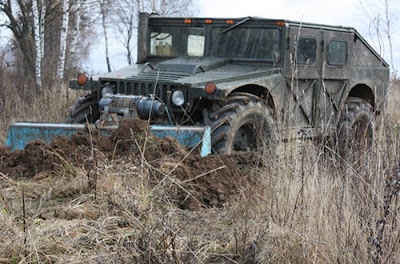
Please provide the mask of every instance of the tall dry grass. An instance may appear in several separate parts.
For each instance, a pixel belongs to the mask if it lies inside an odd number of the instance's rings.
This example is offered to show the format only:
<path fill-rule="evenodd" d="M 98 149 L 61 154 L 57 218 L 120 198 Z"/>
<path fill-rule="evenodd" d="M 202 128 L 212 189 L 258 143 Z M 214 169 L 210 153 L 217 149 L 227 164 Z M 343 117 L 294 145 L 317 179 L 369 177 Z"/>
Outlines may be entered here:
<path fill-rule="evenodd" d="M 55 122 L 61 122 L 66 119 L 66 111 L 73 103 L 76 97 L 83 94 L 81 92 L 73 91 L 68 88 L 66 83 L 60 83 L 54 82 L 53 88 L 44 88 L 40 91 L 35 89 L 35 84 L 19 79 L 17 75 L 4 69 L 0 69 L 0 108 L 2 112 L 0 120 L 0 144 L 4 144 L 6 139 L 7 131 L 10 124 L 17 121 Z"/>
<path fill-rule="evenodd" d="M 151 173 L 149 164 L 138 164 L 118 159 L 111 161 L 100 153 L 96 154 L 96 178 L 95 191 L 89 184 L 92 171 L 73 165 L 66 160 L 60 164 L 60 170 L 39 174 L 30 180 L 15 181 L 1 174 L 0 203 L 1 231 L 0 260 L 4 262 L 37 263 L 253 263 L 396 263 L 399 259 L 399 231 L 398 209 L 399 173 L 392 169 L 397 167 L 398 145 L 389 139 L 374 146 L 373 158 L 364 168 L 339 168 L 332 156 L 326 156 L 325 151 L 309 142 L 298 142 L 290 149 L 286 146 L 284 154 L 276 158 L 260 156 L 265 166 L 251 169 L 252 180 L 238 188 L 238 195 L 222 208 L 208 208 L 191 211 L 179 210 L 168 194 L 179 184 L 180 188 L 186 188 L 190 183 L 181 182 L 172 174 L 154 187 L 150 183 Z"/>
<path fill-rule="evenodd" d="M 387 109 L 377 120 L 378 130 L 369 161 L 360 165 L 350 164 L 340 159 L 333 150 L 323 145 L 306 140 L 279 144 L 282 151 L 278 156 L 260 155 L 263 166 L 250 168 L 251 180 L 246 184 L 239 186 L 237 195 L 221 208 L 207 208 L 194 211 L 181 210 L 170 199 L 169 193 L 178 186 L 184 189 L 192 182 L 181 182 L 172 174 L 156 185 L 150 183 L 153 168 L 145 162 L 139 164 L 137 160 L 118 159 L 110 160 L 94 149 L 95 156 L 88 155 L 87 160 L 95 160 L 96 168 L 89 170 L 64 160 L 58 170 L 37 175 L 31 180 L 15 181 L 0 173 L 0 240 L 0 262 L 11 263 L 256 263 L 400 263 L 400 231 L 398 194 L 400 189 L 399 158 L 399 113 L 396 108 L 400 99 L 399 85 L 392 88 Z M 38 117 L 47 120 L 52 119 L 44 105 L 36 105 L 42 111 Z M 9 108 L 23 117 L 28 111 Z M 91 184 L 94 172 L 96 177 L 96 185 Z"/>

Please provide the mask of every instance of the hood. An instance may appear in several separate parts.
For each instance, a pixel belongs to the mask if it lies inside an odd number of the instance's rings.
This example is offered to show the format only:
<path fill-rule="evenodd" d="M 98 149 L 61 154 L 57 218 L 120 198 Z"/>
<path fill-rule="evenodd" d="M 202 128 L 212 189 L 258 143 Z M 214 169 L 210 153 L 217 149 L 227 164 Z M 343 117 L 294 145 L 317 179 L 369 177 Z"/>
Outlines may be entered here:
<path fill-rule="evenodd" d="M 201 57 L 203 58 L 178 58 L 166 61 L 159 63 L 158 68 L 161 71 L 174 71 L 191 73 L 193 75 L 197 73 L 202 73 L 229 63 L 230 60 L 225 58 L 207 58 Z"/>
<path fill-rule="evenodd" d="M 150 64 L 147 64 L 140 73 L 134 75 L 127 79 L 141 81 L 153 81 L 183 83 L 193 83 L 191 84 L 213 81 L 217 82 L 235 78 L 243 79 L 247 76 L 254 77 L 254 74 L 259 75 L 262 73 L 264 76 L 266 72 L 271 70 L 271 66 L 263 64 L 243 63 L 232 63 L 231 59 L 223 58 L 211 58 L 205 57 L 195 58 L 189 57 L 191 58 L 176 58 L 158 63 L 155 67 Z"/>

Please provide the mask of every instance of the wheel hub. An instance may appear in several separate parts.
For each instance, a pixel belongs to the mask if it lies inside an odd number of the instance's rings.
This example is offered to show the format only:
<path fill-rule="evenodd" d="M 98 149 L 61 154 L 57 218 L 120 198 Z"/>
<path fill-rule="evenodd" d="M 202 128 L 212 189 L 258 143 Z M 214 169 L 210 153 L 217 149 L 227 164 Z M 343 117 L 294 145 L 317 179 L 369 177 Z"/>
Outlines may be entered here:
<path fill-rule="evenodd" d="M 236 151 L 248 151 L 256 148 L 256 136 L 254 127 L 250 124 L 249 124 L 242 126 L 236 133 L 233 140 L 233 150 Z"/>

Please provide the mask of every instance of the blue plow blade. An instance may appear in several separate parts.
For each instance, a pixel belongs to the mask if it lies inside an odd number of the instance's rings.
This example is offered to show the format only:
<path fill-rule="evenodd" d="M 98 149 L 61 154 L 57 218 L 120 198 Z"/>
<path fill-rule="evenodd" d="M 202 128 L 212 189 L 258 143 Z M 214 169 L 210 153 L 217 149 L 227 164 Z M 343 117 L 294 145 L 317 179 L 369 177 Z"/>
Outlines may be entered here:
<path fill-rule="evenodd" d="M 48 144 L 50 144 L 55 137 L 60 136 L 66 136 L 70 137 L 78 132 L 87 133 L 87 128 L 82 124 L 70 124 L 48 123 L 18 122 L 10 125 L 7 136 L 6 145 L 10 147 L 12 151 L 25 148 L 27 144 L 33 141 L 40 140 Z M 157 137 L 164 138 L 169 136 L 177 139 L 179 143 L 187 147 L 195 147 L 201 145 L 200 152 L 201 157 L 205 157 L 211 153 L 211 128 L 207 126 L 205 127 L 181 126 L 168 126 L 154 125 L 150 127 L 150 132 Z M 103 135 L 109 135 L 117 127 L 108 127 L 100 130 Z"/>

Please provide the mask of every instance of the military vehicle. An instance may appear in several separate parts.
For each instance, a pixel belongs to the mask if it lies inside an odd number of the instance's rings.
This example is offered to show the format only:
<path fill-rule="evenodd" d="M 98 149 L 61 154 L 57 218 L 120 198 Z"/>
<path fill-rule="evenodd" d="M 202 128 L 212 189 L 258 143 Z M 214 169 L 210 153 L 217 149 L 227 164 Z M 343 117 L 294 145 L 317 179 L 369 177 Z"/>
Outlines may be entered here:
<path fill-rule="evenodd" d="M 277 141 L 301 137 L 313 138 L 318 137 L 348 138 L 366 147 L 370 146 L 374 135 L 374 117 L 384 108 L 390 71 L 387 63 L 354 28 L 250 17 L 240 18 L 175 18 L 141 13 L 138 28 L 137 63 L 118 71 L 95 77 L 80 74 L 77 79 L 70 82 L 70 88 L 89 90 L 87 96 L 78 100 L 68 113 L 68 123 L 97 122 L 98 126 L 119 118 L 136 117 L 147 120 L 161 131 L 170 129 L 178 133 L 183 126 L 188 131 L 199 128 L 210 128 L 212 152 L 229 153 L 236 151 L 247 151 L 272 144 Z"/>

